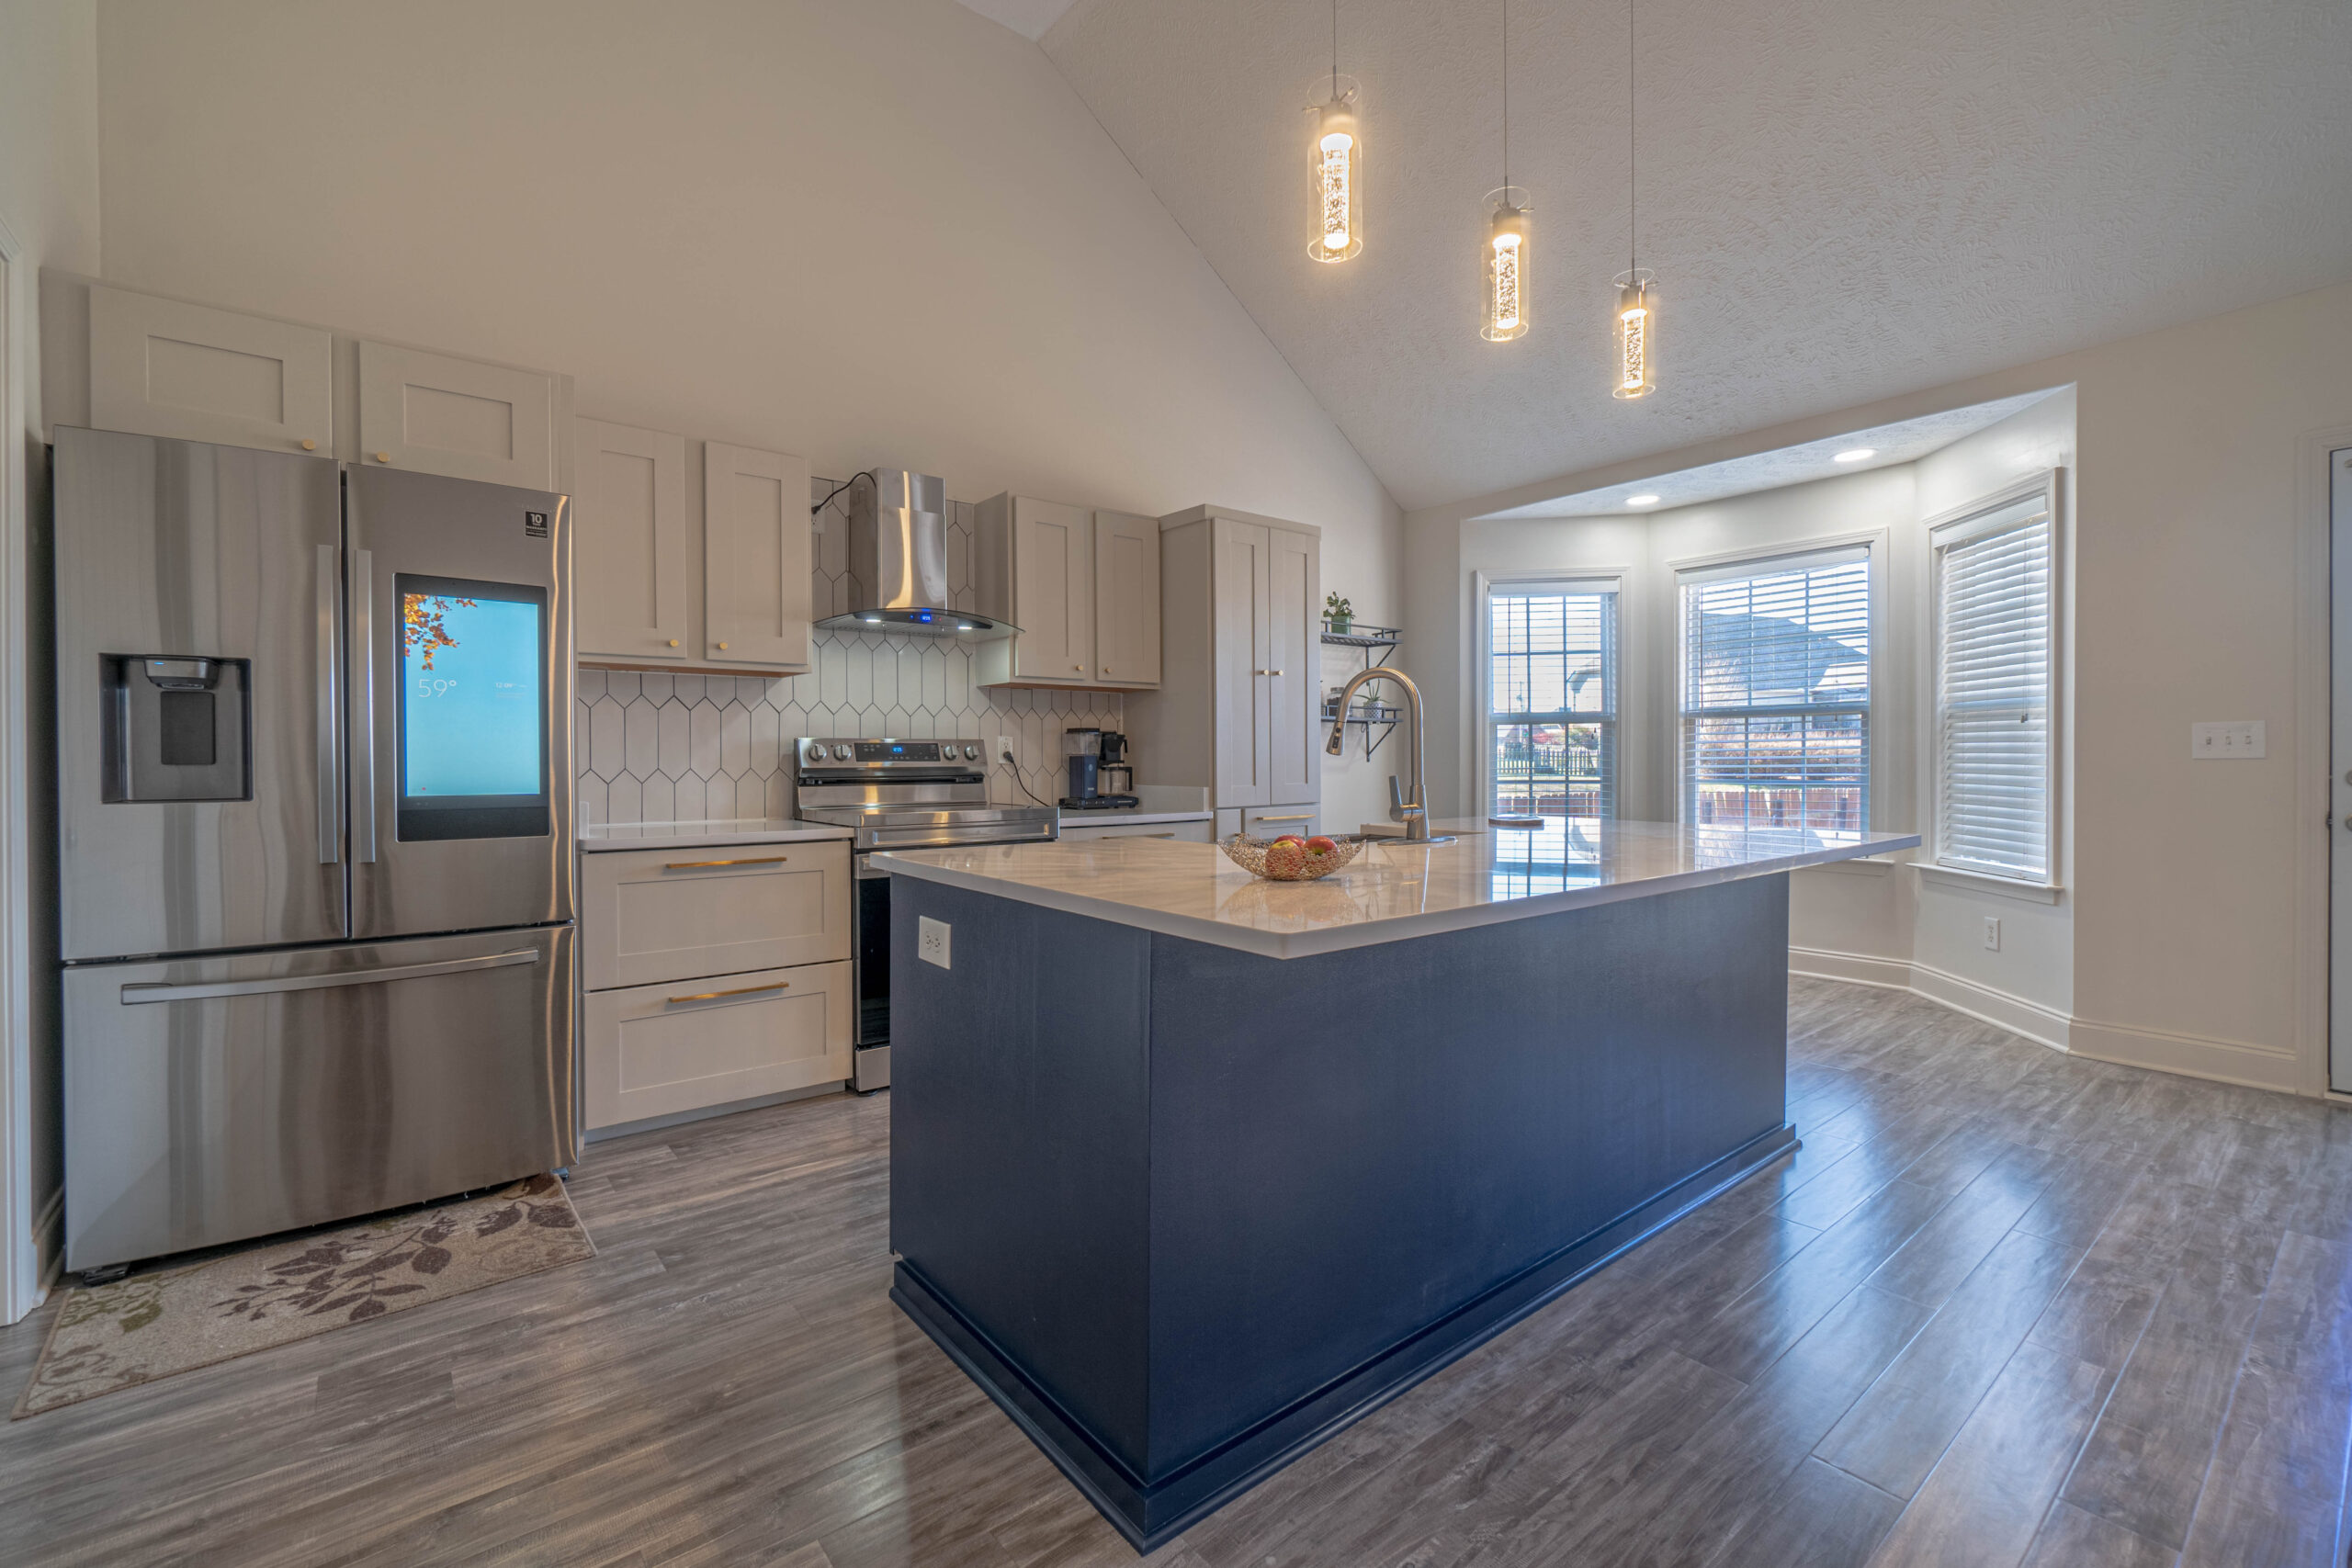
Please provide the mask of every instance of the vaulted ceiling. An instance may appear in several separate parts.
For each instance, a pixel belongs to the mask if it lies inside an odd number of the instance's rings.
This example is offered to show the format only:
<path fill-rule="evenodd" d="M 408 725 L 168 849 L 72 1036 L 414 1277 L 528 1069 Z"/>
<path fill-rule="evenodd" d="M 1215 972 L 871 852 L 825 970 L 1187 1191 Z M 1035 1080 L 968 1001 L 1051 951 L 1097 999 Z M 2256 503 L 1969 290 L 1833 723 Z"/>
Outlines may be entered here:
<path fill-rule="evenodd" d="M 1043 37 L 1045 51 L 1401 503 L 1426 507 L 1938 384 L 2352 276 L 2352 6 L 2339 0 L 1826 0 L 1764 6 L 1639 0 L 1640 261 L 1661 275 L 1660 391 L 1638 404 L 1608 395 L 1608 279 L 1627 265 L 1627 10 L 1623 0 L 1512 0 L 1511 178 L 1532 191 L 1537 215 L 1531 334 L 1500 346 L 1476 337 L 1476 243 L 1483 194 L 1501 183 L 1501 0 L 1340 0 L 1340 69 L 1363 82 L 1369 188 L 1366 249 L 1342 266 L 1309 261 L 1305 104 L 1330 62 L 1330 7 L 1312 0 L 967 0 Z"/>

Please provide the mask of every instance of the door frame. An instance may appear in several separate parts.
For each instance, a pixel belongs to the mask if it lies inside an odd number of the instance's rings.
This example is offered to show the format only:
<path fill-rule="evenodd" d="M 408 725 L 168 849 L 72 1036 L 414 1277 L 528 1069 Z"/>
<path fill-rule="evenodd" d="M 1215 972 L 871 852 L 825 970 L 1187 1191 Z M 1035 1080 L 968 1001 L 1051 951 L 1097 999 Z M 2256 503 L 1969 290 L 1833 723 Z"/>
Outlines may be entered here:
<path fill-rule="evenodd" d="M 0 214 L 0 642 L 8 673 L 0 678 L 0 1324 L 17 1322 L 45 1296 L 40 1242 L 62 1209 L 36 1217 L 32 1159 L 29 787 L 28 751 L 30 696 L 18 645 L 28 631 L 30 474 L 27 455 L 32 434 L 26 423 L 26 342 L 29 320 L 26 250 L 4 214 Z"/>
<path fill-rule="evenodd" d="M 2315 855 L 2297 856 L 2298 1011 L 2305 1092 L 2352 1104 L 2352 1093 L 2331 1086 L 2332 1036 L 2333 861 L 2337 853 L 2352 853 L 2352 840 L 2332 818 L 2334 782 L 2334 484 L 2333 454 L 2352 448 L 2352 423 L 2306 433 L 2297 443 L 2296 502 L 2302 517 L 2302 580 L 2307 586 L 2298 601 L 2299 680 L 2296 749 L 2296 808 L 2308 831 L 2321 835 Z"/>

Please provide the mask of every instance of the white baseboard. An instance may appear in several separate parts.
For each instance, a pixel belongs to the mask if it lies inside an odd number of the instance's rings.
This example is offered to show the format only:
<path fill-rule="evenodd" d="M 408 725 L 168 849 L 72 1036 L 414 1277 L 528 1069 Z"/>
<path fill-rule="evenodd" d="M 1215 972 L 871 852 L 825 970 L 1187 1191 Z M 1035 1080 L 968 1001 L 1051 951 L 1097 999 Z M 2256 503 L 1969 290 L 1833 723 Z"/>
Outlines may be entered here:
<path fill-rule="evenodd" d="M 2306 1093 L 2302 1066 L 2293 1051 L 2280 1051 L 2245 1042 L 2149 1030 L 2142 1027 L 2105 1024 L 2077 1019 L 2075 1024 L 2073 1051 L 2098 1059 L 2244 1086 L 2292 1093 Z"/>
<path fill-rule="evenodd" d="M 1924 964 L 1883 957 L 1792 946 L 1789 962 L 1792 974 L 1909 992 L 2054 1049 L 2109 1062 L 2244 1086 L 2299 1094 L 2305 1092 L 2301 1066 L 2295 1053 L 2243 1042 L 2095 1022 Z"/>

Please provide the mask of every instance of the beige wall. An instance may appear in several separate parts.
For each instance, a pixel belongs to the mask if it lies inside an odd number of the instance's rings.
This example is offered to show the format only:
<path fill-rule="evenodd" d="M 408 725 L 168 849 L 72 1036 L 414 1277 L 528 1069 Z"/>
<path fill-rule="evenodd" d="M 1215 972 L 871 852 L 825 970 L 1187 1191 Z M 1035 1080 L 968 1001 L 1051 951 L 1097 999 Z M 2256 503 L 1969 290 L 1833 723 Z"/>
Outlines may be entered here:
<path fill-rule="evenodd" d="M 0 669 L 5 669 L 5 776 L 0 779 L 0 858 L 6 863 L 5 905 L 0 910 L 0 1201 L 14 1223 L 4 1231 L 17 1245 L 0 1263 L 0 1323 L 28 1309 L 44 1264 L 53 1257 L 62 1169 L 55 990 L 47 954 L 53 953 L 53 838 L 40 827 L 52 773 L 46 743 L 47 629 L 29 581 L 45 570 L 46 550 L 35 523 L 46 513 L 36 278 L 43 265 L 95 271 L 100 263 L 95 5 L 89 0 L 0 0 L 0 218 L 22 251 L 13 266 L 14 309 L 0 337 L 9 427 L 0 433 Z"/>
<path fill-rule="evenodd" d="M 410 0 L 391 10 L 368 0 L 104 0 L 98 17 L 107 279 L 130 287 L 573 373 L 582 414 L 798 453 L 823 474 L 894 462 L 940 473 L 959 498 L 1007 490 L 1157 514 L 1208 501 L 1321 525 L 1325 577 L 1370 622 L 1396 617 L 1401 517 L 1377 481 L 1036 47 L 948 0 L 695 0 L 657 6 L 619 0 Z M 1333 767 L 1326 797 L 1344 820 L 1384 802 L 1372 768 Z"/>
<path fill-rule="evenodd" d="M 2324 1084 L 2327 738 L 2324 445 L 2352 443 L 2352 283 L 1950 386 L 1425 512 L 1408 518 L 1408 615 L 1439 703 L 1431 744 L 1463 748 L 1470 675 L 1464 589 L 1484 513 L 2044 388 L 2073 384 L 2073 405 L 2038 405 L 2051 418 L 2071 416 L 2074 434 L 2072 710 L 2075 716 L 2070 887 L 2071 987 L 2056 987 L 2063 962 L 2011 982 L 2038 993 L 2075 1051 L 2312 1093 Z M 2059 448 L 2056 432 L 2022 417 L 1974 452 L 1914 465 L 1919 513 L 1928 515 Z M 1963 980 L 1988 985 L 1973 896 L 1928 893 L 1916 908 L 1915 950 L 1941 953 Z M 2267 761 L 2192 762 L 2187 739 L 2193 719 L 2267 720 Z M 2041 916 L 2002 907 L 2006 937 L 2024 927 L 2033 952 L 2052 953 L 2066 905 Z M 1819 898 L 1798 909 L 1801 927 L 1823 931 L 1831 909 Z M 1847 932 L 1868 929 L 1839 898 Z"/>

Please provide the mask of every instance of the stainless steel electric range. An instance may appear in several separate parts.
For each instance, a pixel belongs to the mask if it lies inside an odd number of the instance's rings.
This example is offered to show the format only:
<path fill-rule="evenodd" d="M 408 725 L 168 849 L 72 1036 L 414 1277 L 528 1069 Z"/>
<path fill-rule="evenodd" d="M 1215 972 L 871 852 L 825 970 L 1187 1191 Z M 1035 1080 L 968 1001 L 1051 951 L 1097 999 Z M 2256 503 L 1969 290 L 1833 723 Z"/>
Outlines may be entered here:
<path fill-rule="evenodd" d="M 854 1088 L 865 1093 L 889 1082 L 889 874 L 874 863 L 875 852 L 1054 840 L 1058 814 L 1050 807 L 991 805 L 987 784 L 990 762 L 981 741 L 803 737 L 795 741 L 795 815 L 800 818 L 851 828 L 857 997 Z"/>

